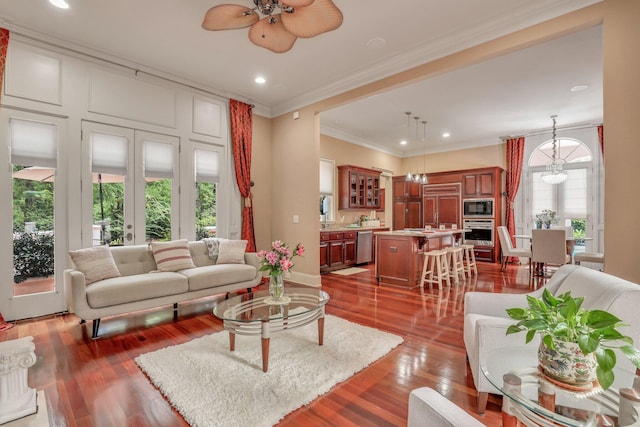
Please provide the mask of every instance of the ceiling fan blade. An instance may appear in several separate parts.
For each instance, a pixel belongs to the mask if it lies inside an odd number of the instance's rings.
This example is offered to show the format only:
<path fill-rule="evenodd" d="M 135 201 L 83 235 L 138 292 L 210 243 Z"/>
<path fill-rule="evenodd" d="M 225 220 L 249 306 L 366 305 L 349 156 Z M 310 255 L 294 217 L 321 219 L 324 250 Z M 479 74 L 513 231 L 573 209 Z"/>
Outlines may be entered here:
<path fill-rule="evenodd" d="M 315 0 L 283 0 L 285 1 L 281 1 L 281 3 L 287 6 L 291 6 L 295 8 L 300 7 L 304 7 L 310 5 Z"/>
<path fill-rule="evenodd" d="M 296 8 L 293 13 L 284 13 L 282 16 L 283 25 L 287 30 L 298 37 L 306 38 L 313 37 L 322 33 L 337 29 L 342 24 L 343 18 L 342 13 L 331 0 L 316 0 L 308 6 Z"/>
<path fill-rule="evenodd" d="M 256 45 L 267 49 L 277 53 L 283 53 L 289 51 L 293 46 L 297 37 L 286 30 L 282 23 L 281 14 L 275 14 L 270 17 L 265 17 L 250 27 L 249 34 L 250 41 Z M 269 22 L 272 17 L 276 23 Z"/>
<path fill-rule="evenodd" d="M 255 13 L 245 15 L 245 12 L 251 11 L 251 9 L 244 6 L 229 4 L 225 4 L 212 7 L 206 13 L 202 24 L 202 28 L 213 31 L 220 30 L 236 29 L 248 27 L 258 22 L 259 16 Z"/>

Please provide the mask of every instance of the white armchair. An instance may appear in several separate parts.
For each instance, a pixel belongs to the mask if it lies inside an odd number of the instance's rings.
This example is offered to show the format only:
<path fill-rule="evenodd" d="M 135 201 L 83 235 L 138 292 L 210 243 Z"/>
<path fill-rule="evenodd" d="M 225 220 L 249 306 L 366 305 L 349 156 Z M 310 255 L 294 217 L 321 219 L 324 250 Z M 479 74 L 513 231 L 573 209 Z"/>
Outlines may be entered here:
<path fill-rule="evenodd" d="M 544 288 L 548 289 L 553 295 L 571 291 L 573 296 L 584 296 L 583 307 L 589 309 L 598 308 L 610 311 L 629 324 L 637 318 L 633 307 L 640 307 L 640 286 L 636 284 L 605 273 L 571 264 L 560 267 L 543 288 L 527 294 L 499 294 L 476 292 L 469 292 L 465 296 L 464 342 L 470 367 L 478 394 L 478 413 L 484 413 L 489 393 L 501 394 L 484 376 L 480 368 L 487 355 L 496 349 L 529 346 L 534 353 L 537 349 L 536 342 L 525 344 L 524 334 L 506 335 L 507 326 L 516 323 L 506 315 L 506 308 L 525 307 L 527 303 L 526 296 L 540 297 Z M 637 345 L 640 345 L 640 324 L 636 323 L 622 332 L 632 337 Z M 621 355 L 617 362 L 631 364 Z"/>

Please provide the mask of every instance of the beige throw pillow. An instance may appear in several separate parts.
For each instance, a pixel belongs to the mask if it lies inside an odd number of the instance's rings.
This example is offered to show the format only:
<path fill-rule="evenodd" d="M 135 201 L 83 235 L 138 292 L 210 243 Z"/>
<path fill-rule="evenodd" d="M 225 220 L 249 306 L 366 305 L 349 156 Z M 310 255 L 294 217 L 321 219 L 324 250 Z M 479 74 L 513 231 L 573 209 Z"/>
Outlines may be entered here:
<path fill-rule="evenodd" d="M 208 250 L 209 258 L 215 262 L 216 262 L 219 254 L 219 249 L 221 242 L 228 239 L 220 238 L 204 238 L 203 240 L 206 245 Z"/>
<path fill-rule="evenodd" d="M 78 271 L 82 272 L 85 276 L 85 284 L 89 285 L 95 282 L 106 279 L 120 276 L 120 273 L 116 265 L 110 250 L 107 245 L 82 249 L 68 252 Z"/>
<path fill-rule="evenodd" d="M 245 264 L 244 257 L 248 240 L 224 240 L 220 243 L 217 264 Z"/>
<path fill-rule="evenodd" d="M 196 267 L 192 260 L 188 245 L 188 241 L 184 239 L 180 240 L 165 242 L 151 242 L 151 247 L 156 264 L 159 271 L 172 272 Z"/>

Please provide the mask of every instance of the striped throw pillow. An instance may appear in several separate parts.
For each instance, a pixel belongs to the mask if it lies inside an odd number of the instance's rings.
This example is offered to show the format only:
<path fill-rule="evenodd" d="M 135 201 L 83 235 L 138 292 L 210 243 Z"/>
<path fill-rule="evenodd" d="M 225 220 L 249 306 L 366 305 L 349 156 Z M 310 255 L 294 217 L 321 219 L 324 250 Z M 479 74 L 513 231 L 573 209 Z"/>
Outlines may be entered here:
<path fill-rule="evenodd" d="M 187 240 L 185 239 L 166 242 L 151 242 L 151 247 L 156 264 L 159 271 L 172 272 L 195 267 L 189 249 Z"/>

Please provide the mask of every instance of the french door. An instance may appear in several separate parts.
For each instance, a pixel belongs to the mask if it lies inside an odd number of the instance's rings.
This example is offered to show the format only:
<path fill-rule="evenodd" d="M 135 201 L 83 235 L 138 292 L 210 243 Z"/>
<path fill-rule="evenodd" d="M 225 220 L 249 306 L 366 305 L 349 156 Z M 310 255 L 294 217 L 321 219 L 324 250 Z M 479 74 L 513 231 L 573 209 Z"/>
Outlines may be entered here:
<path fill-rule="evenodd" d="M 3 106 L 0 112 L 0 143 L 2 147 L 0 154 L 0 187 L 3 198 L 0 208 L 0 216 L 5 219 L 0 225 L 0 311 L 6 320 L 16 320 L 64 311 L 63 272 L 66 267 L 67 251 L 66 206 L 67 196 L 66 181 L 67 161 L 57 153 L 64 151 L 67 140 L 67 121 L 64 117 L 26 112 Z"/>
<path fill-rule="evenodd" d="M 83 167 L 82 175 L 83 209 L 83 229 L 82 246 L 86 247 L 107 244 L 112 246 L 142 244 L 151 240 L 169 240 L 179 235 L 178 172 L 178 151 L 179 141 L 177 137 L 116 126 L 84 121 L 82 127 Z"/>

